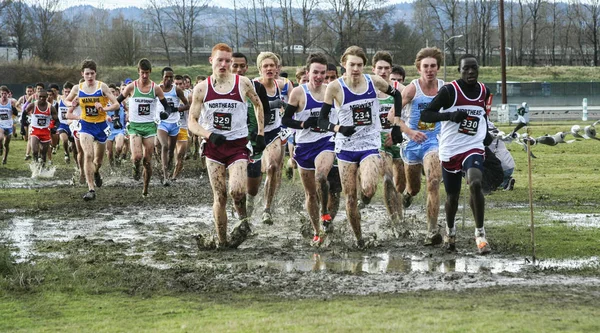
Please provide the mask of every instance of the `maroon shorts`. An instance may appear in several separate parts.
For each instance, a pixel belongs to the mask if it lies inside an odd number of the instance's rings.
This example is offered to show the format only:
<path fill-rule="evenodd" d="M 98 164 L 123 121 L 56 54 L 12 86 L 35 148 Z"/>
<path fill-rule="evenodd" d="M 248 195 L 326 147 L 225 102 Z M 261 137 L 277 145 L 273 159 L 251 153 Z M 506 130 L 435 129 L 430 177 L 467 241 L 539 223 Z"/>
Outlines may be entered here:
<path fill-rule="evenodd" d="M 477 168 L 483 171 L 483 164 L 485 153 L 485 151 L 480 149 L 472 149 L 462 153 L 454 156 L 450 158 L 450 160 L 446 162 L 442 162 L 442 167 L 447 171 L 451 173 L 455 173 L 472 168 Z"/>
<path fill-rule="evenodd" d="M 224 165 L 228 167 L 235 162 L 240 160 L 249 161 L 249 151 L 247 147 L 248 139 L 244 137 L 244 138 L 228 141 L 219 146 L 214 145 L 211 141 L 206 141 L 203 152 L 203 155 L 209 160 Z"/>

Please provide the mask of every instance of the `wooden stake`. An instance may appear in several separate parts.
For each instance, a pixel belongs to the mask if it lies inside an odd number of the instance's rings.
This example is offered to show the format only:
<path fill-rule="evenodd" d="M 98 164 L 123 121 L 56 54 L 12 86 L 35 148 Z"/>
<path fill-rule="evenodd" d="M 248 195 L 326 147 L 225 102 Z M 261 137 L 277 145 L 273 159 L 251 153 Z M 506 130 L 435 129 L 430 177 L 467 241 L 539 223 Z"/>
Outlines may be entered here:
<path fill-rule="evenodd" d="M 535 241 L 534 224 L 533 201 L 532 175 L 532 171 L 531 148 L 531 140 L 530 142 L 531 137 L 529 128 L 527 128 L 527 145 L 528 167 L 529 195 L 530 217 L 531 243 L 532 247 L 532 262 L 535 266 L 536 257 L 535 250 Z"/>

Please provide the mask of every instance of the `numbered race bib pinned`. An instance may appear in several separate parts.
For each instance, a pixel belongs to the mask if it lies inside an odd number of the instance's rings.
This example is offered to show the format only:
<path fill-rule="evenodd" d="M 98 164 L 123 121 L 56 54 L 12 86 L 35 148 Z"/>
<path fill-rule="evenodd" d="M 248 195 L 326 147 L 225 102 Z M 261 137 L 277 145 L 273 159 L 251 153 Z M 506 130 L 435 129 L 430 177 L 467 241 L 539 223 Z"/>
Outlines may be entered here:
<path fill-rule="evenodd" d="M 372 112 L 371 107 L 363 107 L 357 106 L 355 107 L 351 107 L 353 119 L 353 125 L 356 126 L 364 126 L 371 125 L 372 123 Z"/>
<path fill-rule="evenodd" d="M 276 113 L 279 111 L 276 109 L 269 109 L 269 111 L 267 115 L 268 119 L 267 120 L 267 125 L 271 125 L 275 124 L 276 120 Z"/>
<path fill-rule="evenodd" d="M 213 126 L 214 128 L 219 130 L 228 131 L 232 129 L 231 127 L 232 121 L 232 114 L 228 113 L 219 112 L 215 112 L 213 115 Z"/>
<path fill-rule="evenodd" d="M 458 132 L 464 134 L 471 136 L 473 136 L 477 134 L 477 130 L 479 126 L 479 117 L 469 116 L 467 118 L 462 121 L 459 125 Z"/>
<path fill-rule="evenodd" d="M 86 116 L 90 117 L 97 116 L 98 116 L 98 111 L 95 106 L 85 106 L 85 110 Z"/>
<path fill-rule="evenodd" d="M 150 104 L 139 104 L 138 107 L 138 115 L 141 116 L 146 116 L 150 115 Z"/>

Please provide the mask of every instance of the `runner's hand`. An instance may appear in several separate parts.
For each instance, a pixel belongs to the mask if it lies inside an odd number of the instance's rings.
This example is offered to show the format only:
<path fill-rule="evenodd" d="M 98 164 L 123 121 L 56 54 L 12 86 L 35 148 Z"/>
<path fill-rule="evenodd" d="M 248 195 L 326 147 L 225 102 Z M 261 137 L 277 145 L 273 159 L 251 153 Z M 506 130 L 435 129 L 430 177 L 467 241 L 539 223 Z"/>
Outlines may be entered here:
<path fill-rule="evenodd" d="M 227 141 L 225 136 L 221 134 L 213 133 L 209 136 L 209 140 L 214 144 L 217 146 L 219 146 Z"/>
<path fill-rule="evenodd" d="M 161 120 L 166 120 L 169 116 L 169 114 L 167 112 L 163 111 L 159 114 Z"/>
<path fill-rule="evenodd" d="M 121 129 L 122 127 L 122 125 L 119 118 L 114 116 L 113 116 L 112 120 L 113 124 L 113 128 L 116 129 Z"/>
<path fill-rule="evenodd" d="M 265 140 L 263 135 L 256 135 L 255 145 L 253 148 L 253 153 L 256 154 L 260 153 L 261 152 L 265 149 L 266 145 Z"/>
<path fill-rule="evenodd" d="M 355 127 L 353 126 L 340 126 L 338 130 L 338 132 L 342 134 L 347 137 L 348 137 L 355 133 Z"/>
<path fill-rule="evenodd" d="M 450 120 L 456 123 L 460 123 L 465 119 L 468 117 L 468 113 L 465 111 L 456 111 L 450 113 Z"/>
<path fill-rule="evenodd" d="M 392 125 L 391 135 L 393 143 L 396 144 L 402 143 L 404 139 L 401 131 L 400 126 L 394 125 L 393 127 Z"/>
<path fill-rule="evenodd" d="M 303 129 L 307 129 L 312 127 L 316 127 L 318 123 L 318 118 L 314 117 L 309 117 L 308 119 L 304 121 L 302 125 Z"/>

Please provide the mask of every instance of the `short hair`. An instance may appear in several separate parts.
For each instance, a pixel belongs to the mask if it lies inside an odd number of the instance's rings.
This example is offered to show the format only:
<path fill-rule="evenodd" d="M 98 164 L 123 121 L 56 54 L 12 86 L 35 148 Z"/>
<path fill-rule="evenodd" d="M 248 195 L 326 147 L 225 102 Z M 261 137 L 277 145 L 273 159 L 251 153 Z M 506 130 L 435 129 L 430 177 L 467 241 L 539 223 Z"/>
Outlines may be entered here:
<path fill-rule="evenodd" d="M 212 48 L 211 55 L 212 56 L 218 51 L 222 51 L 231 53 L 233 52 L 232 48 L 228 45 L 224 43 L 218 43 Z"/>
<path fill-rule="evenodd" d="M 63 85 L 63 89 L 72 89 L 74 85 L 72 82 L 68 81 L 66 81 Z"/>
<path fill-rule="evenodd" d="M 389 52 L 385 51 L 377 51 L 374 55 L 372 59 L 372 64 L 374 67 L 377 62 L 382 60 L 390 64 L 391 67 L 393 63 L 392 56 Z"/>
<path fill-rule="evenodd" d="M 183 80 L 189 80 L 191 84 L 192 79 L 191 81 L 191 76 L 187 74 L 183 74 L 185 75 L 182 75 Z"/>
<path fill-rule="evenodd" d="M 233 58 L 244 58 L 245 62 L 247 63 L 248 61 L 246 56 L 242 53 L 238 52 L 234 52 L 232 55 Z"/>
<path fill-rule="evenodd" d="M 168 71 L 174 72 L 172 68 L 170 67 L 164 67 L 161 72 L 161 76 L 164 76 L 164 73 Z"/>
<path fill-rule="evenodd" d="M 174 76 L 174 80 L 183 80 L 183 76 L 178 74 Z"/>
<path fill-rule="evenodd" d="M 269 59 L 273 60 L 276 66 L 279 66 L 279 59 L 275 53 L 266 51 L 268 52 L 261 52 L 257 57 L 257 67 L 260 73 L 262 63 L 264 60 Z"/>
<path fill-rule="evenodd" d="M 458 69 L 460 72 L 460 63 L 463 61 L 461 60 L 473 58 L 474 59 L 477 61 L 478 61 L 476 56 L 467 53 L 461 56 L 458 61 Z"/>
<path fill-rule="evenodd" d="M 288 78 L 288 73 L 286 72 L 281 72 L 280 75 L 280 77 Z"/>
<path fill-rule="evenodd" d="M 401 66 L 397 65 L 394 65 L 393 64 L 391 73 L 393 74 L 397 74 L 402 76 L 403 78 L 406 77 L 406 73 L 405 69 Z"/>
<path fill-rule="evenodd" d="M 84 59 L 81 64 L 81 72 L 83 72 L 86 68 L 94 71 L 95 73 L 97 70 L 97 64 L 91 59 Z"/>
<path fill-rule="evenodd" d="M 115 89 L 116 91 L 117 87 L 114 83 L 112 83 L 108 85 L 109 88 L 114 89 Z"/>
<path fill-rule="evenodd" d="M 366 55 L 364 51 L 361 47 L 357 46 L 349 46 L 345 51 L 341 58 L 341 63 L 345 65 L 348 56 L 355 56 L 360 57 L 363 61 L 363 65 L 367 66 L 367 59 Z"/>
<path fill-rule="evenodd" d="M 60 86 L 59 88 L 58 84 L 54 83 L 52 83 L 49 85 L 49 89 L 53 89 L 60 90 Z"/>
<path fill-rule="evenodd" d="M 338 70 L 336 65 L 331 63 L 328 63 L 327 66 L 327 71 L 335 71 L 337 76 L 338 73 Z"/>
<path fill-rule="evenodd" d="M 206 78 L 206 76 L 202 75 L 197 75 L 196 77 L 196 81 L 199 82 L 204 81 Z"/>
<path fill-rule="evenodd" d="M 297 67 L 296 70 L 295 76 L 298 83 L 301 80 L 302 76 L 306 75 L 307 71 L 307 68 L 305 67 Z"/>
<path fill-rule="evenodd" d="M 306 70 L 309 70 L 311 64 L 313 63 L 317 63 L 322 64 L 328 67 L 328 63 L 327 58 L 324 54 L 320 53 L 312 53 L 308 55 L 306 62 Z"/>
<path fill-rule="evenodd" d="M 10 91 L 7 86 L 3 86 L 5 85 L 1 86 L 0 87 L 0 91 L 10 93 Z"/>
<path fill-rule="evenodd" d="M 138 69 L 145 71 L 152 71 L 152 66 L 150 61 L 147 58 L 143 58 L 139 60 L 138 65 Z"/>
<path fill-rule="evenodd" d="M 426 47 L 428 48 L 423 48 L 417 53 L 415 61 L 415 65 L 418 70 L 420 69 L 420 65 L 422 60 L 429 57 L 436 59 L 438 67 L 440 67 L 442 63 L 442 54 L 441 50 L 436 47 Z"/>
<path fill-rule="evenodd" d="M 40 88 L 45 89 L 45 84 L 41 82 L 37 82 L 39 83 L 36 83 L 35 87 L 37 88 L 38 87 L 42 87 Z"/>

